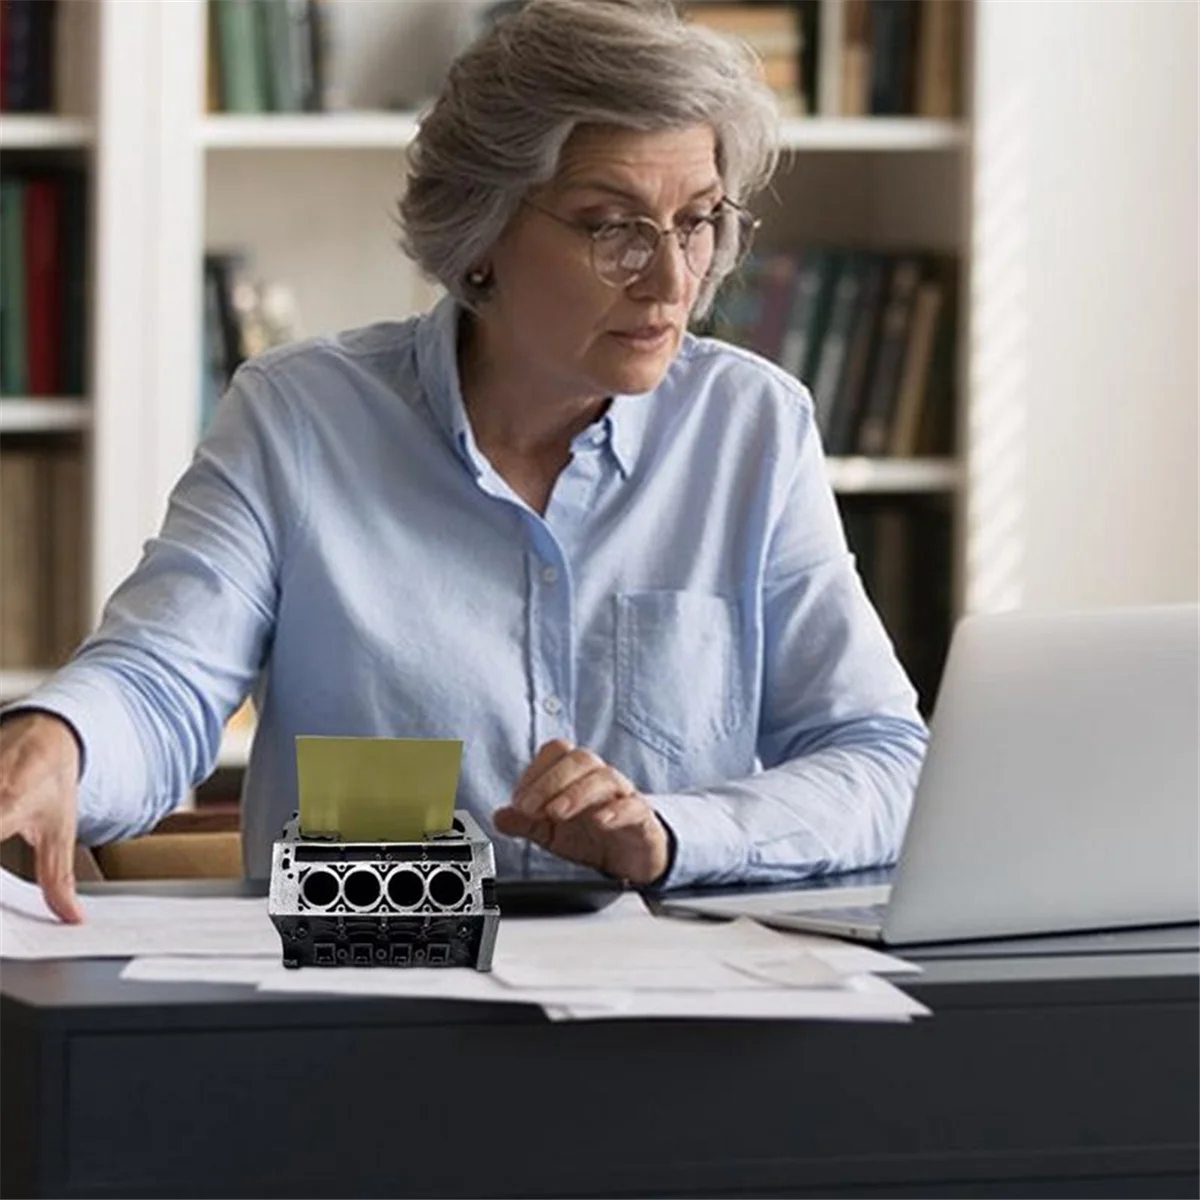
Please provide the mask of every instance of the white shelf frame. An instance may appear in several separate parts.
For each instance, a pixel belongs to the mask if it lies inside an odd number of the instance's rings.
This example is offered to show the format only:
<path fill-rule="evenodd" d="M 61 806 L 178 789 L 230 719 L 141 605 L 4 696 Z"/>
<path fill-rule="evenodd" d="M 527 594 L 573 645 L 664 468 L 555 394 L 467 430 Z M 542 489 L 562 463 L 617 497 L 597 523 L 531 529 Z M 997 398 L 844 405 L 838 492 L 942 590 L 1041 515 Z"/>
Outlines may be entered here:
<path fill-rule="evenodd" d="M 64 432 L 89 429 L 92 423 L 92 409 L 89 401 L 80 399 L 40 397 L 7 397 L 0 400 L 0 434 Z"/>
<path fill-rule="evenodd" d="M 962 465 L 957 459 L 925 458 L 874 458 L 854 456 L 830 458 L 826 460 L 827 473 L 834 491 L 840 494 L 923 493 L 953 493 L 961 487 L 964 476 Z"/>
<path fill-rule="evenodd" d="M 67 117 L 50 114 L 20 114 L 6 113 L 0 117 L 0 150 L 30 149 L 86 148 L 94 143 L 95 127 L 92 121 L 85 118 Z"/>
<path fill-rule="evenodd" d="M 209 150 L 336 149 L 355 150 L 376 149 L 401 151 L 416 137 L 418 118 L 416 113 L 347 112 L 295 115 L 276 114 L 258 115 L 208 115 L 200 124 L 200 142 Z"/>
<path fill-rule="evenodd" d="M 867 117 L 847 118 L 814 116 L 809 118 L 788 118 L 781 125 L 781 143 L 785 149 L 796 151 L 875 151 L 880 152 L 959 151 L 968 143 L 968 131 L 960 121 L 905 117 Z"/>
<path fill-rule="evenodd" d="M 303 150 L 403 150 L 415 137 L 419 122 L 418 112 L 343 112 L 315 114 L 207 115 L 199 122 L 199 141 L 206 150 L 239 151 L 280 149 Z M 781 145 L 792 151 L 879 151 L 883 152 L 958 151 L 966 144 L 967 134 L 962 122 L 898 117 L 838 118 L 786 118 L 781 125 Z"/>

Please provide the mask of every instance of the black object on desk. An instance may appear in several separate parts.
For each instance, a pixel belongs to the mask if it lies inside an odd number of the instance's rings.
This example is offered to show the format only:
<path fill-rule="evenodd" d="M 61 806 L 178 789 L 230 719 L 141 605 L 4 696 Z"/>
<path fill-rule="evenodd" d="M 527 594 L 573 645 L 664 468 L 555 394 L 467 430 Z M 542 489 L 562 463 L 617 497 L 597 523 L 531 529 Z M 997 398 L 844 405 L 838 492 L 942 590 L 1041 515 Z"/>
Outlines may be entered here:
<path fill-rule="evenodd" d="M 539 916 L 583 914 L 603 910 L 632 889 L 619 881 L 589 880 L 522 879 L 512 880 L 498 879 L 496 887 L 501 916 Z"/>
<path fill-rule="evenodd" d="M 120 961 L 5 962 L 0 987 L 0 1194 L 7 1196 L 938 1196 L 1196 1196 L 1198 1188 L 1197 1139 L 1200 1086 L 1195 952 L 986 958 L 965 956 L 928 960 L 924 975 L 900 981 L 936 1015 L 907 1024 L 763 1021 L 614 1021 L 551 1023 L 538 1008 L 441 1001 L 260 994 L 245 986 L 122 983 Z"/>

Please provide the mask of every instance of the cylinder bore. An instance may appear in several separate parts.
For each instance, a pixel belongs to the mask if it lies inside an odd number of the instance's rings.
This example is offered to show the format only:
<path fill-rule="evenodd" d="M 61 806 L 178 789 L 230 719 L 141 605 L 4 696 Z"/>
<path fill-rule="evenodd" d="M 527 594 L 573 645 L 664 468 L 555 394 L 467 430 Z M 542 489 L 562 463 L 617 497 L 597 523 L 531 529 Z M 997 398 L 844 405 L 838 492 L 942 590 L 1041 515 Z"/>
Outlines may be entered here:
<path fill-rule="evenodd" d="M 369 908 L 378 902 L 382 892 L 382 886 L 378 876 L 372 870 L 365 868 L 356 868 L 348 873 L 343 882 L 343 893 L 348 903 L 355 908 Z"/>
<path fill-rule="evenodd" d="M 339 882 L 334 872 L 321 868 L 311 870 L 305 875 L 301 888 L 304 901 L 315 907 L 326 907 L 334 902 L 339 893 Z"/>
<path fill-rule="evenodd" d="M 432 874 L 429 881 L 429 894 L 435 903 L 443 907 L 450 907 L 459 903 L 465 894 L 466 886 L 462 876 L 457 872 L 447 869 L 441 869 Z"/>
<path fill-rule="evenodd" d="M 393 872 L 387 881 L 387 892 L 390 902 L 397 907 L 406 908 L 419 904 L 424 897 L 425 887 L 423 878 L 417 871 L 407 868 L 400 868 Z"/>

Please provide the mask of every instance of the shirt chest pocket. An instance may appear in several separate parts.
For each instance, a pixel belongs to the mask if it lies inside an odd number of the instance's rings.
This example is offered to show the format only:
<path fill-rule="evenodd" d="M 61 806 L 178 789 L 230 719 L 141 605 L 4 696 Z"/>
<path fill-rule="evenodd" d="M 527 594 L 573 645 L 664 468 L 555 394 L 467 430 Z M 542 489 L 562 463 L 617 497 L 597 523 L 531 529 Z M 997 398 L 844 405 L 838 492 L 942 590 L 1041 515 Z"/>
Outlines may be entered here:
<path fill-rule="evenodd" d="M 739 608 L 735 601 L 714 595 L 678 590 L 618 594 L 615 599 L 616 665 L 616 721 L 622 728 L 675 761 L 735 732 L 745 720 L 745 680 L 741 665 Z"/>

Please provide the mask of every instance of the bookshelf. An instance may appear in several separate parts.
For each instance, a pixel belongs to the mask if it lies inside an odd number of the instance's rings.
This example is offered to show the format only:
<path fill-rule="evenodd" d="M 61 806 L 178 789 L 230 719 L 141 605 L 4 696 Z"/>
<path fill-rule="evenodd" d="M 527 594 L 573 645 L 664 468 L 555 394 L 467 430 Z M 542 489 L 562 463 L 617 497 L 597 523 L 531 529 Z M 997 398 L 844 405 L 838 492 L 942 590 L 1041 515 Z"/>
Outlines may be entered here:
<path fill-rule="evenodd" d="M 90 507 L 84 482 L 93 409 L 87 344 L 90 321 L 88 298 L 92 257 L 88 210 L 97 164 L 93 74 L 86 64 L 89 12 L 48 23 L 49 8 L 24 12 L 32 38 L 6 39 L 0 129 L 3 229 L 0 233 L 0 353 L 5 361 L 0 371 L 0 702 L 31 691 L 79 638 L 87 621 L 86 524 Z M 56 26 L 49 62 L 37 55 L 34 44 L 47 39 L 50 26 Z"/>
<path fill-rule="evenodd" d="M 136 465 L 144 462 L 154 406 L 141 371 L 153 330 L 145 319 L 145 270 L 150 251 L 145 239 L 146 113 L 155 111 L 152 94 L 155 76 L 129 66 L 143 61 L 153 38 L 148 6 L 58 0 L 50 85 L 34 111 L 0 111 L 0 170 L 7 175 L 76 172 L 83 182 L 81 317 L 77 348 L 79 377 L 68 395 L 43 389 L 39 395 L 7 389 L 0 401 L 0 455 L 27 450 L 72 458 L 77 472 L 68 504 L 55 486 L 50 491 L 69 528 L 66 544 L 57 520 L 50 535 L 50 554 L 59 558 L 55 582 L 47 588 L 34 580 L 42 572 L 24 567 L 4 572 L 2 610 L 47 604 L 84 629 L 94 623 L 103 599 L 136 562 L 139 547 L 154 522 L 145 505 L 144 477 Z M 18 698 L 39 685 L 62 652 L 44 648 L 17 666 L 5 658 L 0 669 L 0 702 Z M 11 50 L 5 50 L 5 100 L 9 106 L 8 75 Z M 62 352 L 60 330 L 51 341 Z M 52 5 L 37 6 L 39 20 Z"/>

